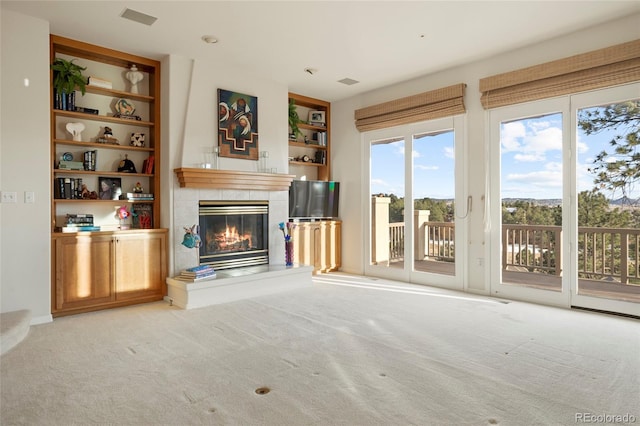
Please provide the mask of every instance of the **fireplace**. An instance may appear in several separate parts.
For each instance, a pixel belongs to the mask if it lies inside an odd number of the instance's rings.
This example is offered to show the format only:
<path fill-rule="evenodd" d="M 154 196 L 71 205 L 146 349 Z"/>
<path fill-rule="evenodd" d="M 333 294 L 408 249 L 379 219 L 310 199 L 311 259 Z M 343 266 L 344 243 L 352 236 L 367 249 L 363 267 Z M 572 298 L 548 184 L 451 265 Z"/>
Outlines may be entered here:
<path fill-rule="evenodd" d="M 268 215 L 269 205 L 268 201 L 237 201 L 199 201 L 199 215 L 200 235 L 202 242 L 199 253 L 200 259 L 200 264 L 208 264 L 219 270 L 248 266 L 269 264 L 268 249 Z"/>

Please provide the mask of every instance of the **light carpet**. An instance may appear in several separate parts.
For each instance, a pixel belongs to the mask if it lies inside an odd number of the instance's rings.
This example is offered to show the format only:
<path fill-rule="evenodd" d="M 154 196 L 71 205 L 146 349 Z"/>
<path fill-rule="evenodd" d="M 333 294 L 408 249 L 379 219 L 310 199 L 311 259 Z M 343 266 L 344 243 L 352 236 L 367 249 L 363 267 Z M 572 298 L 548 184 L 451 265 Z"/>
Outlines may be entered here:
<path fill-rule="evenodd" d="M 575 425 L 577 416 L 588 414 L 596 416 L 632 415 L 640 423 L 640 321 L 628 318 L 491 299 L 451 291 L 344 274 L 331 274 L 315 277 L 313 287 L 187 311 L 162 302 L 59 318 L 50 323 L 32 327 L 25 341 L 1 357 L 1 397 L 0 418 L 2 425 L 445 425 Z M 268 394 L 255 393 L 258 388 L 268 388 Z"/>

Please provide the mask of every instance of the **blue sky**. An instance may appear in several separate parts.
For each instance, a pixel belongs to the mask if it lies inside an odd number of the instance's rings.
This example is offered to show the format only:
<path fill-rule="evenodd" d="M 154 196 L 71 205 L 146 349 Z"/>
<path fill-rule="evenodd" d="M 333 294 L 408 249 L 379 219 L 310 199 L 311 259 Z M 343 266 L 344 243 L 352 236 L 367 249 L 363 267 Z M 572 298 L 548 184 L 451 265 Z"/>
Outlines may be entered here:
<path fill-rule="evenodd" d="M 441 134 L 425 136 L 414 141 L 413 159 L 414 167 L 414 198 L 453 198 L 454 188 L 454 154 L 453 131 Z M 401 197 L 404 192 L 404 159 L 405 145 L 404 140 L 387 144 L 375 145 L 372 150 L 371 166 L 372 184 L 372 193 L 392 193 Z"/>
<path fill-rule="evenodd" d="M 501 198 L 531 198 L 542 199 L 562 197 L 562 117 L 560 113 L 520 120 L 501 124 Z M 414 141 L 413 159 L 414 166 L 414 198 L 453 198 L 454 188 L 454 178 L 453 131 L 436 135 L 423 137 Z M 404 192 L 404 158 L 405 144 L 403 140 L 386 144 L 379 144 L 372 147 L 371 169 L 372 181 L 372 193 L 392 193 L 402 197 Z M 603 150 L 611 151 L 608 143 L 614 136 L 613 132 L 587 136 L 579 129 L 577 144 L 578 165 L 577 170 L 577 181 L 578 191 L 591 190 L 593 186 L 593 176 L 587 170 L 592 164 L 594 157 Z M 640 188 L 636 188 L 630 195 L 633 199 L 640 197 Z M 612 198 L 619 198 L 622 194 L 616 193 Z M 609 198 L 613 194 L 605 193 Z"/>

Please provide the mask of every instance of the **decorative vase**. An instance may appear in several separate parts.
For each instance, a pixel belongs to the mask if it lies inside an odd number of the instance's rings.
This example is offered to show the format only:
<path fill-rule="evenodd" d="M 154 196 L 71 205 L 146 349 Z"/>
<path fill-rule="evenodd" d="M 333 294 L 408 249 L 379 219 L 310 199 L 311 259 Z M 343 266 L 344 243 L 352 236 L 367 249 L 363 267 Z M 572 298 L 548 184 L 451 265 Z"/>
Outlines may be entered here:
<path fill-rule="evenodd" d="M 293 266 L 294 252 L 293 241 L 289 239 L 285 241 L 285 264 L 288 268 Z"/>
<path fill-rule="evenodd" d="M 138 71 L 137 67 L 134 63 L 129 70 L 125 75 L 131 84 L 130 93 L 138 94 L 138 83 L 143 80 L 144 76 L 140 71 Z"/>

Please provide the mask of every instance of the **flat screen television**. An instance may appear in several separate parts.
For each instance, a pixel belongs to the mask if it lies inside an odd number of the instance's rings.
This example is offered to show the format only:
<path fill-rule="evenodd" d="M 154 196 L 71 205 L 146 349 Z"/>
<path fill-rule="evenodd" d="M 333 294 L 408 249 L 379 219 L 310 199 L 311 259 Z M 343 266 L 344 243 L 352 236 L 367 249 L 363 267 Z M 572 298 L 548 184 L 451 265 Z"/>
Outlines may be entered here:
<path fill-rule="evenodd" d="M 339 203 L 339 182 L 331 181 L 294 180 L 291 185 L 289 191 L 289 217 L 303 219 L 330 219 L 339 217 L 338 209 Z"/>

